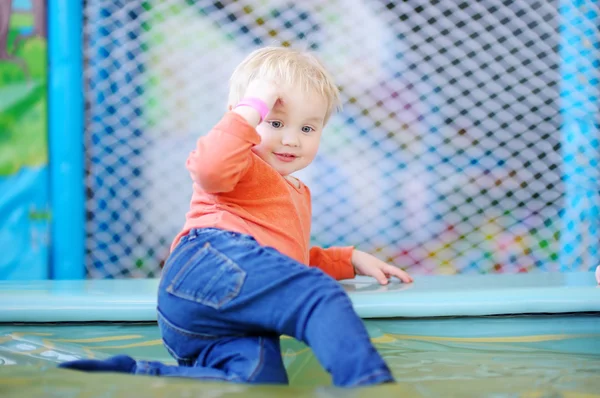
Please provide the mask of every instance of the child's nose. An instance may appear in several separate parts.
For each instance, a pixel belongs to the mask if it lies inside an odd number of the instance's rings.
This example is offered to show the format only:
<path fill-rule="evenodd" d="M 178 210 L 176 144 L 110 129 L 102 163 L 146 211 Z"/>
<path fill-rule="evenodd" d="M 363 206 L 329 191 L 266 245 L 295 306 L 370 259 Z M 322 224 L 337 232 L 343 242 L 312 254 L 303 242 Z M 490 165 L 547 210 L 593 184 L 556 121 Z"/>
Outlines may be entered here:
<path fill-rule="evenodd" d="M 288 146 L 297 146 L 299 145 L 299 141 L 298 136 L 295 132 L 291 131 L 288 129 L 288 130 L 283 132 L 282 137 L 282 144 Z"/>

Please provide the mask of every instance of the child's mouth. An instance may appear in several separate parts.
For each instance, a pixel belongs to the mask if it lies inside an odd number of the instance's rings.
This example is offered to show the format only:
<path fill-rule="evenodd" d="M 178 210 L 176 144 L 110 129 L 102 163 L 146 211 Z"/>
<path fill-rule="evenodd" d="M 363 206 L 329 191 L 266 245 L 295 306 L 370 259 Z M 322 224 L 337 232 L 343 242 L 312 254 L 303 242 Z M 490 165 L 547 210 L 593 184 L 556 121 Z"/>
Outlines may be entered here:
<path fill-rule="evenodd" d="M 291 162 L 296 159 L 296 155 L 285 153 L 274 153 L 275 155 L 278 159 L 279 160 L 283 162 Z"/>

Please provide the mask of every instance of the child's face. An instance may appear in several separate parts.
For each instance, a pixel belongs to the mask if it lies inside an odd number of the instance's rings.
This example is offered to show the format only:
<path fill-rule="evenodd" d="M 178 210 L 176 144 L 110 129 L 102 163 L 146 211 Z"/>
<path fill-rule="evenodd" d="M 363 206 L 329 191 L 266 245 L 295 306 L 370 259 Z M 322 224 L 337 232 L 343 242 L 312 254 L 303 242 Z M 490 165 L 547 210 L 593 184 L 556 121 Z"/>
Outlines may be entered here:
<path fill-rule="evenodd" d="M 326 113 L 327 105 L 326 99 L 317 94 L 304 93 L 300 90 L 286 90 L 262 123 L 256 128 L 262 139 L 260 144 L 252 148 L 254 152 L 284 177 L 304 168 L 312 162 L 317 153 Z"/>

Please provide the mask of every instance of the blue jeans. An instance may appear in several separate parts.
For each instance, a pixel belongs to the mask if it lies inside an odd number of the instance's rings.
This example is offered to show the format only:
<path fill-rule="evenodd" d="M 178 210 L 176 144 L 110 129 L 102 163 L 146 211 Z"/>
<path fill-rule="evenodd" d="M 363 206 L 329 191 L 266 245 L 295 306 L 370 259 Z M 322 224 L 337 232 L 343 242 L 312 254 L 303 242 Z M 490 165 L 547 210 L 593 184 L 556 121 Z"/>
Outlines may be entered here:
<path fill-rule="evenodd" d="M 372 344 L 361 319 L 357 316 L 347 295 L 337 282 L 318 269 L 306 266 L 269 247 L 262 246 L 251 236 L 218 229 L 194 229 L 182 239 L 165 264 L 158 294 L 158 321 L 165 347 L 177 361 L 179 366 L 169 366 L 156 362 L 138 361 L 136 373 L 169 376 L 190 377 L 205 380 L 224 380 L 236 382 L 288 384 L 288 379 L 282 360 L 279 337 L 282 333 L 291 336 L 309 345 L 324 368 L 332 374 L 334 385 L 347 387 L 392 382 L 391 372 Z"/>

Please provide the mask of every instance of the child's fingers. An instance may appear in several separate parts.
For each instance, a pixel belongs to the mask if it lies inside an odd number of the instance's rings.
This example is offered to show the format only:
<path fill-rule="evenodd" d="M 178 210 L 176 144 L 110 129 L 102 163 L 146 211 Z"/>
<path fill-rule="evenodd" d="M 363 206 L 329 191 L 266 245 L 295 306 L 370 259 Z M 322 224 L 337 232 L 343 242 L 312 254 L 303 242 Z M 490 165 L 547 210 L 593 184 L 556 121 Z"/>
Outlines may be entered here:
<path fill-rule="evenodd" d="M 374 269 L 372 274 L 371 276 L 375 278 L 381 285 L 385 285 L 388 284 L 388 279 L 384 273 L 381 269 Z"/>
<path fill-rule="evenodd" d="M 407 273 L 399 268 L 395 267 L 396 266 L 387 265 L 385 269 L 386 274 L 397 277 L 399 279 L 403 282 L 405 283 L 409 283 L 413 282 L 413 280 L 411 276 Z"/>

